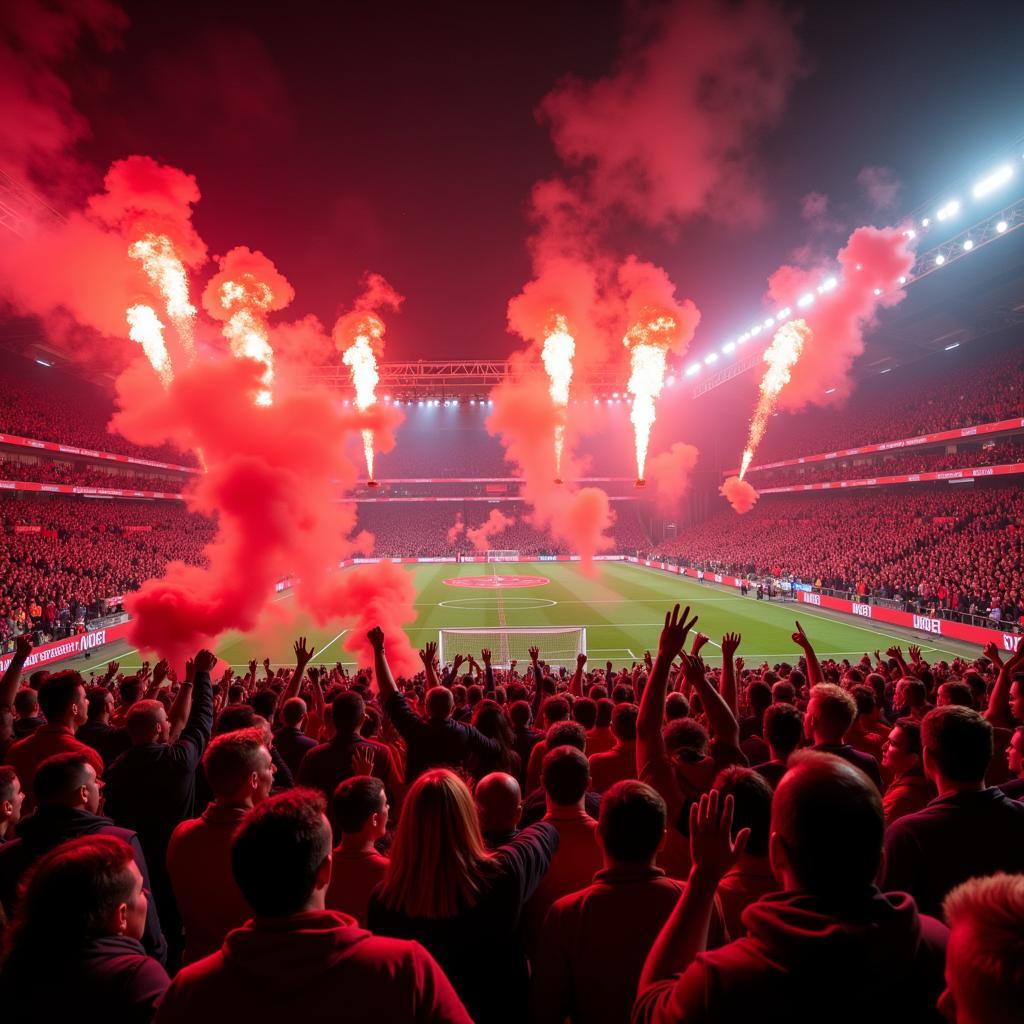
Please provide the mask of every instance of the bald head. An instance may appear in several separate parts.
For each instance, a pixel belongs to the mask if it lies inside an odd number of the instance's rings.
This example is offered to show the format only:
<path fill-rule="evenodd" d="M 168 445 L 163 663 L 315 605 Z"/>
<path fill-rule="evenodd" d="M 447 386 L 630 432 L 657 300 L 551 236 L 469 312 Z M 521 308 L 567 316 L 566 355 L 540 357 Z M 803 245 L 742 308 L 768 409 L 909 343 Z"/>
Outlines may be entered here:
<path fill-rule="evenodd" d="M 454 699 L 452 691 L 442 686 L 435 686 L 427 693 L 425 704 L 428 717 L 432 719 L 444 719 L 450 717 L 454 709 Z"/>
<path fill-rule="evenodd" d="M 796 753 L 789 759 L 789 768 L 777 788 L 772 802 L 771 837 L 773 863 L 780 867 L 780 858 L 789 869 L 800 889 L 818 894 L 839 895 L 856 893 L 872 885 L 881 861 L 884 832 L 884 819 L 880 795 L 872 782 L 863 772 L 836 756 L 819 752 Z"/>
<path fill-rule="evenodd" d="M 519 784 L 515 778 L 503 772 L 494 772 L 481 779 L 476 788 L 475 795 L 482 831 L 509 832 L 517 827 L 522 811 L 522 797 Z"/>

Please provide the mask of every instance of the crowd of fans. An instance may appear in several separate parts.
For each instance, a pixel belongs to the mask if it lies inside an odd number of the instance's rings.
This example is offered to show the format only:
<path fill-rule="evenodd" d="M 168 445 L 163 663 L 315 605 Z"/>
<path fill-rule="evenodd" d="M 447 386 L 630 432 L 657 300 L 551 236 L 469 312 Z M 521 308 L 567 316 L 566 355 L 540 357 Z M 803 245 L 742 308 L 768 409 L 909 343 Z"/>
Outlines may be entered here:
<path fill-rule="evenodd" d="M 749 472 L 748 477 L 757 488 L 835 481 L 841 481 L 907 474 L 945 471 L 973 467 L 1019 463 L 1024 461 L 1024 443 L 1009 439 L 985 446 L 961 447 L 958 451 L 949 452 L 938 450 L 923 452 L 915 450 L 846 459 L 807 463 L 799 466 Z"/>
<path fill-rule="evenodd" d="M 816 587 L 840 591 L 864 600 L 872 598 L 902 602 L 909 608 L 939 615 L 958 614 L 986 617 L 1001 624 L 1019 624 L 1024 607 L 1024 493 L 1019 486 L 973 486 L 966 490 L 940 484 L 899 489 L 874 489 L 869 493 L 831 493 L 819 495 L 765 495 L 746 516 L 724 510 L 658 549 L 687 563 L 739 575 L 790 577 Z"/>
<path fill-rule="evenodd" d="M 0 981 L 5 1021 L 97 1019 L 164 1024 L 334 1018 L 356 1021 L 613 1023 L 684 1021 L 948 1021 L 997 1024 L 1020 1020 L 1024 986 L 1024 652 L 929 663 L 915 647 L 867 653 L 857 662 L 821 659 L 798 621 L 791 663 L 747 664 L 736 632 L 720 637 L 720 669 L 701 660 L 708 638 L 679 606 L 667 613 L 657 650 L 629 668 L 577 659 L 574 671 L 553 668 L 531 647 L 529 664 L 497 668 L 488 649 L 438 664 L 435 643 L 424 646 L 418 675 L 395 679 L 380 628 L 368 633 L 373 664 L 350 675 L 339 665 L 317 664 L 303 637 L 296 641 L 294 666 L 251 663 L 240 677 L 203 649 L 178 672 L 163 661 L 126 675 L 115 662 L 87 681 L 73 670 L 20 678 L 32 646 L 24 638 L 0 684 Z"/>
<path fill-rule="evenodd" d="M 815 409 L 775 419 L 756 457 L 762 463 L 837 450 L 1007 419 L 1024 415 L 1024 371 L 1016 347 L 980 356 L 968 348 L 948 353 L 942 358 L 911 364 L 860 384 L 840 416 L 834 409 Z"/>
<path fill-rule="evenodd" d="M 119 606 L 111 601 L 138 587 L 148 578 L 162 575 L 168 561 L 175 558 L 198 565 L 205 545 L 213 538 L 214 526 L 210 521 L 187 512 L 181 503 L 75 499 L 23 495 L 0 497 L 0 651 L 7 651 L 22 632 L 32 635 L 37 643 L 66 636 Z"/>
<path fill-rule="evenodd" d="M 0 458 L 0 481 L 7 480 L 24 481 L 86 487 L 158 491 L 168 493 L 180 493 L 187 478 L 180 475 L 156 475 L 143 472 L 127 472 L 107 469 L 93 464 L 64 462 L 58 460 L 40 459 L 31 462 L 20 458 Z"/>

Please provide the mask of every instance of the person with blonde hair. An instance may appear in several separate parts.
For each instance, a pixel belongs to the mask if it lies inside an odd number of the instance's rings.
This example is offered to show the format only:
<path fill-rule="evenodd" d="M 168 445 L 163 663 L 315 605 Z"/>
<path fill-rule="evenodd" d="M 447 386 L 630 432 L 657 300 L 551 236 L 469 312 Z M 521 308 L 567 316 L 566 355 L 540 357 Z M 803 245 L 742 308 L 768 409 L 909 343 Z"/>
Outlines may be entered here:
<path fill-rule="evenodd" d="M 426 947 L 442 967 L 476 1024 L 527 1020 L 529 980 L 525 953 L 518 933 L 523 907 L 548 869 L 559 840 L 557 829 L 546 821 L 524 828 L 512 841 L 490 852 L 484 843 L 474 799 L 467 785 L 453 772 L 438 767 L 420 775 L 407 792 L 384 880 L 371 897 L 366 926 L 376 935 L 416 940 Z M 384 650 L 384 633 L 377 627 L 368 634 L 375 654 L 375 673 L 378 683 L 392 679 Z"/>
<path fill-rule="evenodd" d="M 999 873 L 990 877 L 972 878 L 952 890 L 944 900 L 944 914 L 950 929 L 945 968 L 946 986 L 938 1005 L 943 1014 L 954 1024 L 1009 1024 L 1020 1020 L 1024 997 L 1024 875 Z"/>

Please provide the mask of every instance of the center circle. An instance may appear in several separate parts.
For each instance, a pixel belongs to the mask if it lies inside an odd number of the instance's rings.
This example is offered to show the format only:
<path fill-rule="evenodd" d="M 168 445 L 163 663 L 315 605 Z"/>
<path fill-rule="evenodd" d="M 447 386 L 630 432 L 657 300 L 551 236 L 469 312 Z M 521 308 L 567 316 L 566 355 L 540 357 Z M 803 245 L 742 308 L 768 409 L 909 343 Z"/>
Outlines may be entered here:
<path fill-rule="evenodd" d="M 475 589 L 497 589 L 534 587 L 546 585 L 551 581 L 547 577 L 520 575 L 493 575 L 489 576 L 473 576 L 450 578 L 443 581 L 447 586 Z"/>
<path fill-rule="evenodd" d="M 491 611 L 496 610 L 501 606 L 507 611 L 524 611 L 544 609 L 557 606 L 557 602 L 553 600 L 534 597 L 508 597 L 504 598 L 479 596 L 475 598 L 451 599 L 438 602 L 439 607 L 462 611 Z"/>

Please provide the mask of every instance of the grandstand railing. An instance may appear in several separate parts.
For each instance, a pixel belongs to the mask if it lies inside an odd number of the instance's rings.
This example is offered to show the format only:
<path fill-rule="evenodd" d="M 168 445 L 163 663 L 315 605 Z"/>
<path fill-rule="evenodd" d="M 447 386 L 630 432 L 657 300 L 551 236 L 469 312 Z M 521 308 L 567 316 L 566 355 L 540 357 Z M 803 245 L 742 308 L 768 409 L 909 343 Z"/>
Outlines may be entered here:
<path fill-rule="evenodd" d="M 998 421 L 872 444 L 754 465 L 749 468 L 748 474 L 759 471 L 800 465 L 860 455 L 883 453 L 938 443 L 959 440 L 1024 429 L 1024 418 L 1017 417 Z M 738 473 L 738 468 L 723 471 L 723 477 Z"/>
<path fill-rule="evenodd" d="M 1024 462 L 990 466 L 967 467 L 959 469 L 859 478 L 842 481 L 831 481 L 758 488 L 760 494 L 788 493 L 830 490 L 841 490 L 862 487 L 873 487 L 900 484 L 966 480 L 1024 473 Z"/>
<path fill-rule="evenodd" d="M 102 451 L 71 446 L 53 442 L 0 433 L 0 444 L 30 449 L 36 452 L 44 451 L 50 453 L 75 455 L 92 459 L 140 466 L 190 474 L 201 472 L 196 468 Z"/>

